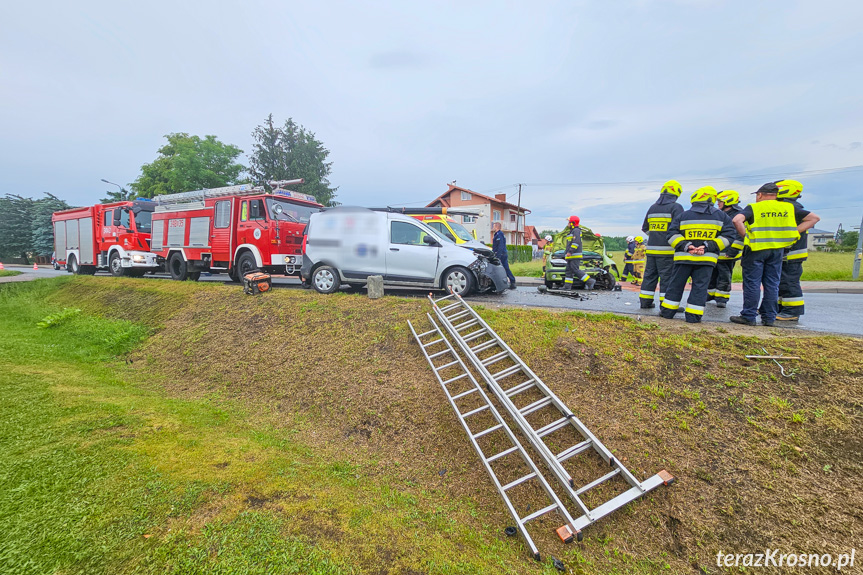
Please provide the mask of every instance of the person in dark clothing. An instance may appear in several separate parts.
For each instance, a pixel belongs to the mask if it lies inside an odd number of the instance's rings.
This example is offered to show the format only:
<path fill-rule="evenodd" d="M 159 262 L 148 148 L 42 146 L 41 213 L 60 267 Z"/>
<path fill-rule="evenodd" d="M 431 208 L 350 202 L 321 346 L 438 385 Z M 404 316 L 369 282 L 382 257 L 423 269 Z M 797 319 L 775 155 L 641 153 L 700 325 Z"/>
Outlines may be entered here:
<path fill-rule="evenodd" d="M 502 231 L 500 222 L 495 222 L 493 225 L 493 237 L 492 250 L 501 262 L 501 264 L 505 271 L 510 283 L 509 289 L 513 290 L 516 289 L 516 281 L 514 276 L 510 270 L 508 263 L 508 252 L 506 246 L 506 239 L 504 234 Z"/>
<path fill-rule="evenodd" d="M 583 247 L 581 235 L 580 220 L 578 216 L 570 216 L 568 225 L 563 232 L 566 238 L 566 245 L 564 258 L 567 264 L 565 274 L 563 290 L 573 290 L 573 285 L 574 277 L 577 277 L 584 283 L 587 290 L 592 290 L 597 280 L 592 278 L 585 272 L 580 269 L 580 264 L 583 257 Z"/>
<path fill-rule="evenodd" d="M 646 250 L 646 263 L 639 296 L 641 308 L 654 308 L 655 292 L 658 284 L 660 291 L 660 304 L 665 297 L 666 285 L 670 280 L 674 261 L 675 249 L 668 245 L 666 237 L 669 224 L 684 211 L 682 206 L 676 202 L 682 191 L 682 187 L 676 180 L 670 180 L 663 185 L 659 198 L 648 210 L 643 223 L 642 231 L 649 234 Z"/>
<path fill-rule="evenodd" d="M 794 216 L 799 227 L 809 214 L 809 225 L 800 231 L 800 239 L 784 251 L 779 287 L 778 302 L 779 312 L 775 318 L 780 321 L 797 321 L 804 313 L 804 299 L 800 281 L 803 269 L 803 264 L 808 256 L 808 229 L 820 221 L 820 217 L 804 209 L 798 200 L 802 193 L 803 186 L 800 182 L 792 180 L 782 180 L 774 182 L 779 189 L 777 199 L 782 202 L 787 202 L 794 206 Z"/>
<path fill-rule="evenodd" d="M 718 308 L 725 308 L 730 297 L 733 271 L 736 260 L 742 256 L 743 238 L 735 233 L 735 238 L 731 246 L 720 252 L 717 264 L 714 269 L 708 288 L 708 296 L 707 301 L 715 301 Z M 739 203 L 739 194 L 732 190 L 724 190 L 717 195 L 717 207 L 728 215 L 732 220 L 741 210 Z"/>
<path fill-rule="evenodd" d="M 634 275 L 633 259 L 635 254 L 636 244 L 634 236 L 628 236 L 626 239 L 627 246 L 624 255 L 624 268 L 620 280 L 623 281 L 627 281 L 630 275 Z"/>
<path fill-rule="evenodd" d="M 691 278 L 690 293 L 686 304 L 685 313 L 686 323 L 699 323 L 702 318 L 706 301 L 709 282 L 720 252 L 731 245 L 736 234 L 730 218 L 723 212 L 712 205 L 717 191 L 709 185 L 695 191 L 691 197 L 692 207 L 673 219 L 667 233 L 667 242 L 675 249 L 673 271 L 661 307 L 660 316 L 671 320 L 678 311 L 687 281 Z"/>

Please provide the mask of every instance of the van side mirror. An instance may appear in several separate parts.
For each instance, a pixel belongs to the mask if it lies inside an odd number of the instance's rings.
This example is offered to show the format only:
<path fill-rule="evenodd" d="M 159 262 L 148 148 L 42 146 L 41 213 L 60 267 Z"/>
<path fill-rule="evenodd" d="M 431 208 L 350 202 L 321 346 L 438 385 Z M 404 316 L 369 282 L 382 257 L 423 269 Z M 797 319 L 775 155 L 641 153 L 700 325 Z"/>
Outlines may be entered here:
<path fill-rule="evenodd" d="M 440 244 L 435 238 L 430 235 L 427 235 L 423 237 L 423 242 L 426 244 L 434 246 L 440 246 Z"/>

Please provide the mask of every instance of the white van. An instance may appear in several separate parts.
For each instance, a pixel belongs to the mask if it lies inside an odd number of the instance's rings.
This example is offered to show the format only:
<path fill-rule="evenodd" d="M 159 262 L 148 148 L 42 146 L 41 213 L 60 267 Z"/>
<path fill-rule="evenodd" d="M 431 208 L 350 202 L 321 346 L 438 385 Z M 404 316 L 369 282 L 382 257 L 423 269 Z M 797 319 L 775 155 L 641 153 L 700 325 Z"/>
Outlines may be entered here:
<path fill-rule="evenodd" d="M 306 231 L 303 264 L 300 275 L 320 293 L 334 293 L 344 284 L 360 287 L 366 285 L 368 276 L 382 275 L 386 286 L 449 290 L 465 296 L 473 292 L 503 292 L 508 286 L 506 275 L 499 261 L 487 247 L 461 247 L 442 234 L 410 216 L 362 208 L 340 207 L 311 215 Z"/>

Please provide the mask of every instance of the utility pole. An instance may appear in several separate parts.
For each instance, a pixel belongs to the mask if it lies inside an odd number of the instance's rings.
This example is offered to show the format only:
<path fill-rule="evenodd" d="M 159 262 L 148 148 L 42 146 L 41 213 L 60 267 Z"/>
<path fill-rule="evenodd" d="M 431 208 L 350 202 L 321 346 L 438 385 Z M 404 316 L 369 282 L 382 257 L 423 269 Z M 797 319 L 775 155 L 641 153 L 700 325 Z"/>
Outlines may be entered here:
<path fill-rule="evenodd" d="M 520 205 L 522 185 L 521 182 L 518 186 L 518 199 L 517 206 L 518 204 L 517 212 L 516 217 L 517 215 L 516 226 L 516 245 L 522 245 L 518 243 L 520 237 L 519 232 L 519 227 L 521 216 L 521 212 Z"/>
<path fill-rule="evenodd" d="M 859 278 L 861 262 L 861 258 L 863 258 L 863 218 L 861 218 L 861 225 L 858 229 L 858 240 L 853 267 L 852 279 L 856 280 Z"/>

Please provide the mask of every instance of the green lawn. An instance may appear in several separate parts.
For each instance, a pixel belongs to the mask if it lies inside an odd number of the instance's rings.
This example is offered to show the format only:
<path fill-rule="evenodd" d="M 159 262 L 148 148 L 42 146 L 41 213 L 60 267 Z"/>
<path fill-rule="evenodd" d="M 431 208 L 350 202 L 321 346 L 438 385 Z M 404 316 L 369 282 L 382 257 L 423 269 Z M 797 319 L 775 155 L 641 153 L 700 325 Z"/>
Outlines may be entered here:
<path fill-rule="evenodd" d="M 803 281 L 852 281 L 852 274 L 854 254 L 850 252 L 811 252 L 807 260 L 804 264 Z M 510 264 L 511 270 L 516 277 L 542 277 L 541 266 L 541 260 L 537 259 L 531 262 Z M 623 270 L 623 254 L 614 252 L 613 256 L 619 271 Z M 737 282 L 742 281 L 741 269 L 739 262 L 734 271 L 733 281 Z M 857 282 L 863 280 L 862 276 Z"/>
<path fill-rule="evenodd" d="M 0 270 L 0 277 L 4 277 L 15 276 L 20 275 L 22 272 L 14 270 L 7 270 L 3 269 L 5 270 Z"/>

